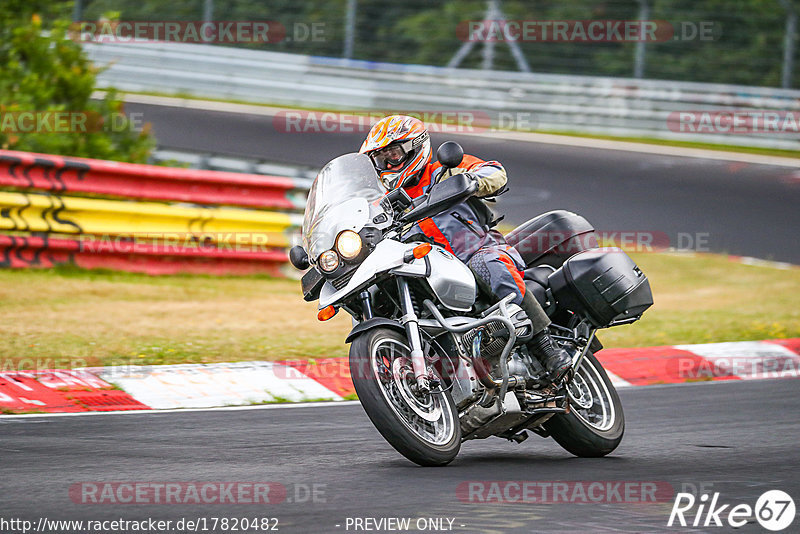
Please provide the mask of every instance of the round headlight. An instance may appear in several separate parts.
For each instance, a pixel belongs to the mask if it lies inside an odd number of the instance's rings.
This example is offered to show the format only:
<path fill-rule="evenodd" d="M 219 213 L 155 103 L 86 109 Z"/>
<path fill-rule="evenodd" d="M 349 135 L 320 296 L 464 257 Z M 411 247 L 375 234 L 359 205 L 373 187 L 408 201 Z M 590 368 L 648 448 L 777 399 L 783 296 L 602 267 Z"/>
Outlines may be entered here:
<path fill-rule="evenodd" d="M 362 240 L 359 234 L 351 230 L 346 230 L 340 233 L 336 241 L 336 249 L 343 258 L 347 259 L 351 259 L 357 256 L 360 252 L 362 248 Z"/>
<path fill-rule="evenodd" d="M 332 272 L 338 267 L 339 263 L 339 258 L 337 254 L 333 250 L 329 250 L 324 252 L 319 256 L 318 263 L 322 270 L 328 272 Z"/>

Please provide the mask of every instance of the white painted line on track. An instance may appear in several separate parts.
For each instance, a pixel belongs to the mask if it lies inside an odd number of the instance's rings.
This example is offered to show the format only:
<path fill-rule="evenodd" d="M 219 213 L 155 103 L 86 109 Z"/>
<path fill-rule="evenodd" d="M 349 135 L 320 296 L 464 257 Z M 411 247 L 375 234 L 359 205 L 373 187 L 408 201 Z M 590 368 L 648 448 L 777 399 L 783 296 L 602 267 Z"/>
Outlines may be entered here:
<path fill-rule="evenodd" d="M 66 417 L 117 415 L 153 415 L 182 413 L 205 412 L 236 411 L 283 409 L 317 407 L 349 406 L 360 405 L 359 401 L 341 401 L 294 403 L 260 405 L 230 406 L 206 408 L 188 408 L 166 409 L 132 410 L 93 412 L 49 413 L 45 413 L 10 415 L 0 415 L 0 421 L 7 420 L 34 418 Z"/>
<path fill-rule="evenodd" d="M 575 147 L 622 151 L 638 153 L 757 164 L 796 168 L 800 168 L 800 158 L 796 158 L 726 151 L 632 142 L 564 135 L 498 130 L 499 131 L 470 133 L 462 132 L 458 134 L 494 139 L 502 139 L 525 142 Z M 209 111 L 266 116 L 275 116 L 290 109 L 272 106 L 235 103 L 186 98 L 125 93 L 121 97 L 125 102 Z M 92 96 L 100 99 L 106 92 L 97 90 Z"/>

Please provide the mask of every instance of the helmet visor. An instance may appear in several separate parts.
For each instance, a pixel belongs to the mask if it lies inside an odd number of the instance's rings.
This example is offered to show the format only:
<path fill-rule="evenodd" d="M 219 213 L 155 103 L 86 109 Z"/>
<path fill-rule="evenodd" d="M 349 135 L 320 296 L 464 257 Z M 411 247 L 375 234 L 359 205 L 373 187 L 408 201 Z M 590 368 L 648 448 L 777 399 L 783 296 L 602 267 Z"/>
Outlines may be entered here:
<path fill-rule="evenodd" d="M 405 163 L 411 154 L 406 149 L 404 145 L 409 145 L 412 143 L 404 143 L 400 144 L 393 144 L 374 151 L 370 155 L 377 170 L 381 171 L 390 170 L 397 170 Z"/>

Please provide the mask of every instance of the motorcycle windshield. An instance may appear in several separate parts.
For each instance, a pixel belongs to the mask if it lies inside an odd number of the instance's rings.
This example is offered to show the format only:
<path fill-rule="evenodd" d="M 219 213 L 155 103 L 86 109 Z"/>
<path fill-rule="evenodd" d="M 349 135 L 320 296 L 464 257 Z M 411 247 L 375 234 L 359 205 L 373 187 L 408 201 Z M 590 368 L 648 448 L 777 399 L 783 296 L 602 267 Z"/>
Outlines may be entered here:
<path fill-rule="evenodd" d="M 363 154 L 353 153 L 341 156 L 326 164 L 315 179 L 309 193 L 303 224 L 303 246 L 314 263 L 322 252 L 333 249 L 337 235 L 347 229 L 358 232 L 376 215 L 383 212 L 377 201 L 384 196 L 385 192 L 378 180 L 377 174 L 369 157 Z"/>

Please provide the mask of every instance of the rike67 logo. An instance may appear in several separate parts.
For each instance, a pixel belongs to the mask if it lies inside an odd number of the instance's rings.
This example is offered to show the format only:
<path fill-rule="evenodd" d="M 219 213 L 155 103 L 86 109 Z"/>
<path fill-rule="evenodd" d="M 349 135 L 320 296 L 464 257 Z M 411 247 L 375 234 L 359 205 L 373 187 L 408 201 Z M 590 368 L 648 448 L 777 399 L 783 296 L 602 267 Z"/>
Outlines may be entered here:
<path fill-rule="evenodd" d="M 721 504 L 719 499 L 720 493 L 716 492 L 710 497 L 706 492 L 697 499 L 692 493 L 677 493 L 667 526 L 718 527 L 729 526 L 735 528 L 741 528 L 753 518 L 764 528 L 770 531 L 781 531 L 787 528 L 793 523 L 796 511 L 794 502 L 791 496 L 780 490 L 771 490 L 762 494 L 757 500 L 754 507 L 744 503 L 733 506 L 729 504 Z"/>

